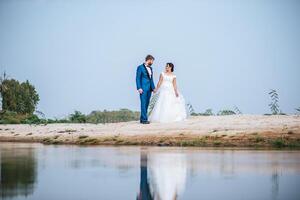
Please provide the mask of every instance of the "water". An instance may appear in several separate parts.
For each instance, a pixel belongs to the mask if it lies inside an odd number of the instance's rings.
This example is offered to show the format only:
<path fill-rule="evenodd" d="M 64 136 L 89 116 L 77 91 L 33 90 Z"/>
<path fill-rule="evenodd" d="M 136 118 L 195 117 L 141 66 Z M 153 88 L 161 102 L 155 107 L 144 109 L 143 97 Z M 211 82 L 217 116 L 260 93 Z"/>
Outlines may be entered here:
<path fill-rule="evenodd" d="M 89 147 L 62 145 L 50 145 L 15 143 L 0 143 L 0 162 L 1 172 L 0 199 L 6 199 L 19 200 L 23 199 L 34 200 L 117 200 L 155 199 L 168 200 L 180 199 L 189 200 L 209 199 L 214 200 L 218 199 L 243 200 L 251 199 L 260 200 L 287 200 L 300 199 L 300 151 L 230 150 L 191 148 L 145 147 L 111 147 L 95 146 Z"/>

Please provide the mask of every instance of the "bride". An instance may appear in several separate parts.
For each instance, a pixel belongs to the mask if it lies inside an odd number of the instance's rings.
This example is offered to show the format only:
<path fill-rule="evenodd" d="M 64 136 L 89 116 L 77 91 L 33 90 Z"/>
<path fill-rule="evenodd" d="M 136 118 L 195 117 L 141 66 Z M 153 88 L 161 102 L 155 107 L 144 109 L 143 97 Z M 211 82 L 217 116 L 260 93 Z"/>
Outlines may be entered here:
<path fill-rule="evenodd" d="M 156 96 L 157 99 L 153 108 L 150 112 L 149 119 L 152 122 L 162 122 L 160 123 L 181 121 L 187 118 L 187 112 L 185 104 L 185 100 L 183 96 L 179 92 L 177 88 L 176 80 L 176 76 L 173 72 L 174 70 L 174 66 L 171 62 L 166 64 L 165 72 L 162 72 L 160 75 L 159 81 L 156 88 L 153 92 L 156 93 L 153 98 Z"/>

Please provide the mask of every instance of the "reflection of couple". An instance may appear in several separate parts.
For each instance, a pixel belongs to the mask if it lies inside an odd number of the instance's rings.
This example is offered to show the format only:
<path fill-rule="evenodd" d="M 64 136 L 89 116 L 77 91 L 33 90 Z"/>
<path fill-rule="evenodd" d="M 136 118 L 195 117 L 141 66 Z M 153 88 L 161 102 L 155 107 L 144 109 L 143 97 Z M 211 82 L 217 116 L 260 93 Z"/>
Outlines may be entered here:
<path fill-rule="evenodd" d="M 177 76 L 173 73 L 174 69 L 174 65 L 171 63 L 167 63 L 166 66 L 165 71 L 161 73 L 157 86 L 155 87 L 153 79 L 153 70 L 151 66 L 154 61 L 154 57 L 150 55 L 147 55 L 144 63 L 137 67 L 136 76 L 136 86 L 138 91 L 140 95 L 141 107 L 141 111 L 140 122 L 144 124 L 149 124 L 151 120 L 151 122 L 168 122 L 181 121 L 187 118 L 187 113 L 185 105 L 185 101 L 183 97 L 179 92 L 177 88 L 176 77 Z M 148 120 L 147 112 L 152 92 L 157 94 L 157 99 L 149 117 L 149 121 Z"/>
<path fill-rule="evenodd" d="M 187 173 L 187 165 L 186 158 L 184 154 L 176 153 L 164 153 L 156 152 L 147 154 L 147 152 L 142 151 L 141 156 L 141 173 L 140 192 L 136 200 L 176 200 L 179 194 L 183 192 L 185 184 Z"/>

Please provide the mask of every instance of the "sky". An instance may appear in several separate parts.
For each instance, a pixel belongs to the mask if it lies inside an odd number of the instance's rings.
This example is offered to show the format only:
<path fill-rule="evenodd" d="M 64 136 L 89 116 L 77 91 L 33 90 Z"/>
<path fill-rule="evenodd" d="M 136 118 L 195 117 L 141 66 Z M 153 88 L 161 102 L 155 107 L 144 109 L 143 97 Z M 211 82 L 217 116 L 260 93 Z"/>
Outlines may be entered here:
<path fill-rule="evenodd" d="M 300 107 L 300 36 L 300 1 L 294 0 L 126 0 L 0 0 L 0 73 L 6 72 L 10 77 L 22 81 L 29 80 L 35 87 L 41 98 L 37 110 L 44 112 L 47 117 L 62 118 L 77 110 L 87 114 L 94 110 L 115 110 L 123 108 L 139 111 L 140 103 L 135 84 L 135 75 L 137 66 L 142 64 L 146 55 L 151 54 L 156 58 L 153 67 L 155 85 L 167 62 L 174 62 L 178 86 L 186 101 L 193 105 L 196 112 L 203 112 L 210 107 L 215 112 L 224 109 L 233 109 L 235 105 L 245 114 L 259 114 L 270 113 L 269 104 L 271 100 L 268 93 L 271 89 L 276 89 L 279 95 L 279 106 L 284 113 L 296 113 L 295 108 Z"/>

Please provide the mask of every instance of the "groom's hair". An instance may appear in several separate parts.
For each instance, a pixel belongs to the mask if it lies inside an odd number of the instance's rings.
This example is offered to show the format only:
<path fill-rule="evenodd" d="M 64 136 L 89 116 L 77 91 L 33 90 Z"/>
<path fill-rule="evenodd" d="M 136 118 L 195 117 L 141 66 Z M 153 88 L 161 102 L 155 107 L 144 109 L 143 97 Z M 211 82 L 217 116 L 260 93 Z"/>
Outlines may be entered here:
<path fill-rule="evenodd" d="M 151 55 L 147 55 L 145 59 L 145 61 L 150 60 L 155 60 L 155 58 Z"/>

